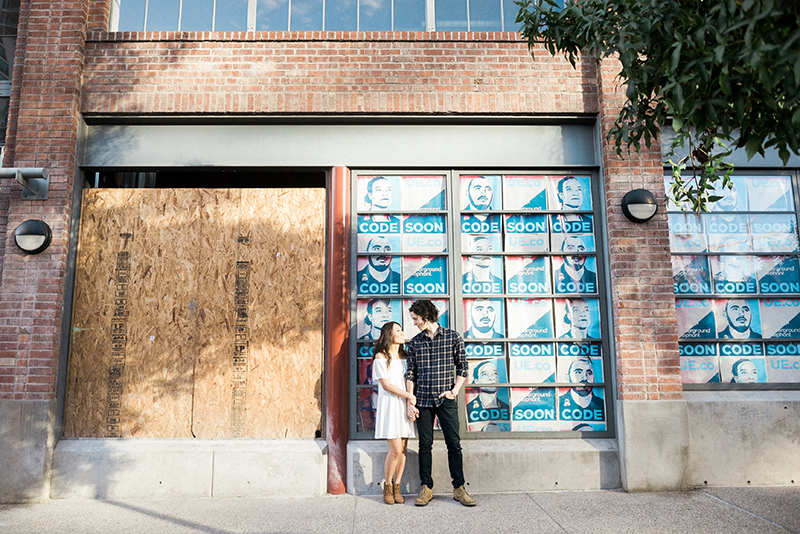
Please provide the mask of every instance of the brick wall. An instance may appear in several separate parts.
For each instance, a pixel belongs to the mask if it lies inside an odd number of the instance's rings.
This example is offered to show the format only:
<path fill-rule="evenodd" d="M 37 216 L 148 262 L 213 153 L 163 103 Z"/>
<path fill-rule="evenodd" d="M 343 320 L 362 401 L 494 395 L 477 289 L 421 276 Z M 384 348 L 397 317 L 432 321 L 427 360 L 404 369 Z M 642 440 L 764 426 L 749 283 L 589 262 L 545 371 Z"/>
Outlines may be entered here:
<path fill-rule="evenodd" d="M 46 167 L 50 174 L 49 200 L 45 201 L 22 201 L 20 187 L 16 182 L 4 181 L 1 194 L 6 200 L 0 207 L 0 216 L 6 218 L 3 261 L 0 282 L 0 399 L 27 400 L 45 400 L 54 398 L 62 314 L 70 213 L 79 119 L 80 74 L 83 68 L 84 29 L 87 12 L 87 2 L 60 2 L 31 0 L 22 4 L 14 81 L 9 123 L 6 166 L 27 167 Z M 13 231 L 23 220 L 36 217 L 48 223 L 53 231 L 53 243 L 44 253 L 34 256 L 23 255 L 13 243 Z"/>

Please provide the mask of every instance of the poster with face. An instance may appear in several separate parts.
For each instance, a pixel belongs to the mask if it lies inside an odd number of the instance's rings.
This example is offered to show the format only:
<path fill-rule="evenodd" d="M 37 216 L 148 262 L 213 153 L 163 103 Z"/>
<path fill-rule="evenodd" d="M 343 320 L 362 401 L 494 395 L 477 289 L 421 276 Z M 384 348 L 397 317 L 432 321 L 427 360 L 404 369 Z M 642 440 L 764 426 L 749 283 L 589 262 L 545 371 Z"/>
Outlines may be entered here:
<path fill-rule="evenodd" d="M 509 365 L 510 381 L 517 383 L 546 383 L 555 382 L 556 361 L 553 343 L 511 343 L 509 347 L 510 355 Z"/>
<path fill-rule="evenodd" d="M 521 210 L 541 211 L 547 209 L 547 188 L 548 178 L 543 176 L 503 176 L 503 208 L 510 211 Z"/>
<path fill-rule="evenodd" d="M 577 253 L 568 256 L 558 257 L 552 257 L 554 288 L 556 293 L 597 293 L 596 258 Z"/>
<path fill-rule="evenodd" d="M 479 387 L 469 387 L 465 388 L 466 411 L 469 424 L 490 421 L 510 421 L 509 393 L 508 388 L 496 386 L 497 383 L 507 383 L 507 375 L 505 365 L 505 359 L 488 359 L 471 363 L 471 375 L 470 380 L 472 385 L 479 385 Z"/>
<path fill-rule="evenodd" d="M 509 326 L 509 337 L 521 339 L 553 338 L 552 316 L 552 304 L 550 299 L 518 299 L 512 298 L 506 300 L 508 308 Z"/>
<path fill-rule="evenodd" d="M 402 313 L 405 339 L 410 340 L 421 331 L 414 325 L 410 315 L 409 309 L 414 301 L 413 299 L 403 300 L 402 307 Z M 431 302 L 436 306 L 439 313 L 438 322 L 442 327 L 450 328 L 449 317 L 449 301 L 446 299 L 440 299 L 430 298 Z"/>
<path fill-rule="evenodd" d="M 771 214 L 762 214 L 760 215 L 750 215 L 750 224 L 752 236 L 753 249 L 757 252 L 785 253 L 798 251 L 798 239 L 795 215 Z"/>
<path fill-rule="evenodd" d="M 757 301 L 760 305 L 758 309 L 761 316 L 761 325 L 763 329 L 762 333 L 764 338 L 796 338 L 800 337 L 800 300 L 795 298 L 770 298 Z"/>
<path fill-rule="evenodd" d="M 680 298 L 676 300 L 676 308 L 679 338 L 681 340 L 704 339 L 714 339 L 717 333 L 715 318 L 713 301 L 709 299 L 686 299 Z"/>
<path fill-rule="evenodd" d="M 377 212 L 396 211 L 400 210 L 402 205 L 400 197 L 400 177 L 396 176 L 359 176 L 358 183 L 357 209 L 361 212 Z"/>
<path fill-rule="evenodd" d="M 711 293 L 710 273 L 708 259 L 706 256 L 672 256 L 673 279 L 674 283 L 674 291 L 676 295 L 689 294 L 700 294 Z"/>
<path fill-rule="evenodd" d="M 501 294 L 503 291 L 503 282 L 502 261 L 502 257 L 483 255 L 470 255 L 462 257 L 462 292 L 465 294 Z"/>
<path fill-rule="evenodd" d="M 715 300 L 715 318 L 717 329 L 717 339 L 762 339 L 762 314 L 759 309 L 759 301 L 754 299 L 748 299 L 733 298 Z"/>
<path fill-rule="evenodd" d="M 672 252 L 676 253 L 699 252 L 706 252 L 708 249 L 708 241 L 704 229 L 701 217 L 695 215 L 683 214 L 669 214 L 668 218 L 670 230 L 670 247 Z"/>
<path fill-rule="evenodd" d="M 550 293 L 550 283 L 549 258 L 544 256 L 505 256 L 506 274 L 506 291 L 511 294 L 531 294 Z"/>
<path fill-rule="evenodd" d="M 557 361 L 558 371 L 556 380 L 559 382 L 580 383 L 578 382 L 591 383 L 603 382 L 602 358 L 597 357 L 593 358 L 588 356 L 559 356 Z"/>
<path fill-rule="evenodd" d="M 425 216 L 421 215 L 410 215 L 408 216 L 403 216 L 401 224 L 403 234 L 402 239 L 402 245 L 405 252 L 429 253 L 446 252 L 447 248 L 447 238 L 445 217 L 436 215 Z"/>
<path fill-rule="evenodd" d="M 503 250 L 502 243 L 502 238 L 501 234 L 465 234 L 461 233 L 462 251 L 465 252 L 500 252 Z"/>
<path fill-rule="evenodd" d="M 713 256 L 709 257 L 712 270 L 714 292 L 718 293 L 755 293 L 757 288 L 753 258 L 749 256 L 739 255 L 725 255 L 721 256 Z"/>
<path fill-rule="evenodd" d="M 722 382 L 743 384 L 750 383 L 762 383 L 767 381 L 766 373 L 765 360 L 763 357 L 754 357 L 720 357 L 721 378 Z"/>
<path fill-rule="evenodd" d="M 549 209 L 553 210 L 568 211 L 587 211 L 592 209 L 591 188 L 591 181 L 589 176 L 557 176 L 555 177 L 550 177 L 549 190 Z"/>
<path fill-rule="evenodd" d="M 380 331 L 384 324 L 390 321 L 396 322 L 402 325 L 401 300 L 376 298 L 367 300 L 358 299 L 356 312 L 357 320 L 357 339 L 360 341 L 373 341 L 378 339 L 380 335 Z"/>
<path fill-rule="evenodd" d="M 512 388 L 511 393 L 512 415 L 512 431 L 519 432 L 533 432 L 558 430 L 556 414 L 556 396 L 554 388 Z"/>
<path fill-rule="evenodd" d="M 714 196 L 723 197 L 711 205 L 711 211 L 718 212 L 725 212 L 748 211 L 748 201 L 747 188 L 745 185 L 745 178 L 741 176 L 733 176 L 731 179 L 731 187 L 725 187 L 721 180 L 717 181 L 715 185 Z"/>
<path fill-rule="evenodd" d="M 600 338 L 600 323 L 599 302 L 595 299 L 574 298 L 576 299 L 558 299 L 554 300 L 555 314 L 556 337 L 564 339 L 577 339 Z"/>
<path fill-rule="evenodd" d="M 439 295 L 448 293 L 447 272 L 447 259 L 443 256 L 412 257 L 408 256 L 403 258 L 403 293 L 418 295 Z"/>
<path fill-rule="evenodd" d="M 717 345 L 713 343 L 679 343 L 680 365 L 681 383 L 720 383 L 718 351 Z"/>
<path fill-rule="evenodd" d="M 399 235 L 369 234 L 358 234 L 357 239 L 357 253 L 383 254 L 387 255 L 392 252 L 397 252 L 401 251 L 401 241 Z"/>
<path fill-rule="evenodd" d="M 496 339 L 505 337 L 505 326 L 503 308 L 503 299 L 496 299 L 481 298 L 477 299 L 464 299 L 463 303 L 464 307 L 464 337 L 470 339 Z"/>
<path fill-rule="evenodd" d="M 405 211 L 413 211 L 442 210 L 446 209 L 445 194 L 446 176 L 404 176 L 400 178 L 401 192 L 401 209 Z"/>
<path fill-rule="evenodd" d="M 483 211 L 497 210 L 501 209 L 501 202 L 502 198 L 501 189 L 501 176 L 460 176 L 460 187 L 461 209 L 464 211 L 470 211 L 474 212 Z"/>
<path fill-rule="evenodd" d="M 378 256 L 359 256 L 357 260 L 357 271 L 356 282 L 358 295 L 367 295 L 400 294 L 401 286 L 401 258 L 385 255 Z"/>
<path fill-rule="evenodd" d="M 760 292 L 766 294 L 795 293 L 800 293 L 800 265 L 798 265 L 798 258 L 789 256 L 760 256 L 756 258 L 758 282 L 758 287 Z"/>
<path fill-rule="evenodd" d="M 563 421 L 605 422 L 605 406 L 603 388 L 586 386 L 577 386 L 570 388 L 558 388 L 558 396 L 559 419 Z"/>
<path fill-rule="evenodd" d="M 505 225 L 505 250 L 509 252 L 542 252 L 548 250 L 548 236 L 547 217 L 544 215 L 505 215 L 504 223 Z"/>
<path fill-rule="evenodd" d="M 751 211 L 794 211 L 794 203 L 790 176 L 757 176 L 745 178 L 746 185 Z"/>
<path fill-rule="evenodd" d="M 765 345 L 766 359 L 767 381 L 775 383 L 795 383 L 800 382 L 800 343 L 769 343 Z"/>
<path fill-rule="evenodd" d="M 551 244 L 551 251 L 574 252 L 595 252 L 595 241 L 593 235 L 580 235 L 558 234 L 550 234 Z"/>

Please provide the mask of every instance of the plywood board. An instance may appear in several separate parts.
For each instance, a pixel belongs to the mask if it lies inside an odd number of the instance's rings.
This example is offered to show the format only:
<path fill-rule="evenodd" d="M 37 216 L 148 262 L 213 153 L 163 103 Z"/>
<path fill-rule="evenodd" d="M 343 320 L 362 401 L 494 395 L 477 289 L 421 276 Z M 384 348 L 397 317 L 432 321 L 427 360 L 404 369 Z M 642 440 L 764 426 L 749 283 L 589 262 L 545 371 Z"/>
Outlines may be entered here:
<path fill-rule="evenodd" d="M 219 190 L 89 190 L 84 193 L 65 419 L 66 436 L 179 437 L 312 437 L 321 427 L 322 334 L 325 192 L 317 189 Z"/>

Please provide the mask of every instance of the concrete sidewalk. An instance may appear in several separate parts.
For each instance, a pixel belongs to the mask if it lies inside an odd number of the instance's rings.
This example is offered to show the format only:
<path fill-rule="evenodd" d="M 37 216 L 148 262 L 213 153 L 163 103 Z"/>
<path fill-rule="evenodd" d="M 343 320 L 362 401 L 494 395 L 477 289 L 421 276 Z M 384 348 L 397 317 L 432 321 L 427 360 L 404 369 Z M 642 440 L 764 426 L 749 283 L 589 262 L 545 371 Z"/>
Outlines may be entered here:
<path fill-rule="evenodd" d="M 0 505 L 0 533 L 102 534 L 159 533 L 360 533 L 373 532 L 385 534 L 546 533 L 634 533 L 638 534 L 681 533 L 800 533 L 800 487 L 747 487 L 743 488 L 712 488 L 687 492 L 630 494 L 620 491 L 555 492 L 475 495 L 478 505 L 473 508 L 464 508 L 448 495 L 438 495 L 427 507 L 417 508 L 409 498 L 405 505 L 384 505 L 379 497 L 346 495 L 309 498 L 128 500 L 53 500 L 33 505 Z"/>

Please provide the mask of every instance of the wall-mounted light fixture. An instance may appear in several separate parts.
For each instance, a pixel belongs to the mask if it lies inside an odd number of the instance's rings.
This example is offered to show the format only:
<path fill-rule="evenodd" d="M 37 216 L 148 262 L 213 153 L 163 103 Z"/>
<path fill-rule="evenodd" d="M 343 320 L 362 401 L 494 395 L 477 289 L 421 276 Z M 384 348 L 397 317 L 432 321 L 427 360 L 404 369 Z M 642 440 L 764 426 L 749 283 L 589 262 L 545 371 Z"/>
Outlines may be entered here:
<path fill-rule="evenodd" d="M 626 218 L 632 222 L 637 223 L 643 223 L 648 221 L 654 217 L 658 208 L 657 200 L 654 194 L 647 190 L 643 189 L 636 189 L 625 194 L 622 200 L 622 211 Z"/>
<path fill-rule="evenodd" d="M 47 200 L 49 188 L 49 175 L 46 168 L 0 168 L 0 179 L 15 179 L 24 187 L 22 195 L 23 200 Z"/>
<path fill-rule="evenodd" d="M 17 227 L 14 233 L 15 242 L 19 248 L 28 254 L 37 254 L 42 252 L 51 244 L 52 234 L 51 229 L 44 221 L 32 219 L 24 222 Z"/>

